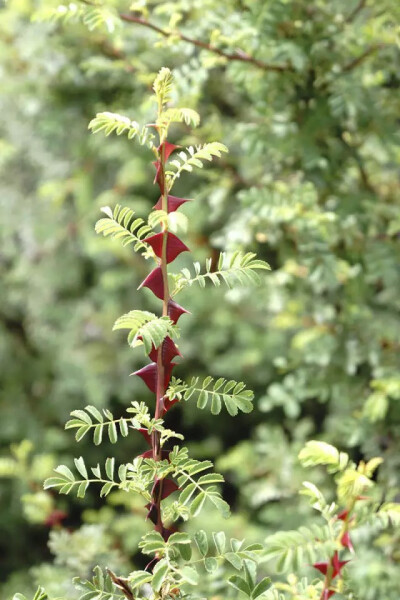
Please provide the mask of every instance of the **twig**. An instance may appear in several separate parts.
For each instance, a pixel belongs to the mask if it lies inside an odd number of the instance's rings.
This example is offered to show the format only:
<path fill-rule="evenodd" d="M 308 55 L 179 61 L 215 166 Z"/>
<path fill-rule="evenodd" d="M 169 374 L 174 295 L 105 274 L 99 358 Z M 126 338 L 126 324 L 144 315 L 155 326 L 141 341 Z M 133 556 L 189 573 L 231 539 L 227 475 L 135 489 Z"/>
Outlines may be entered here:
<path fill-rule="evenodd" d="M 238 50 L 234 53 L 227 53 L 213 45 L 187 36 L 179 31 L 170 32 L 140 17 L 127 14 L 120 14 L 121 20 L 128 22 L 137 24 L 148 28 L 158 33 L 164 37 L 169 37 L 173 35 L 177 37 L 182 41 L 186 42 L 198 47 L 202 48 L 227 59 L 227 60 L 245 62 L 252 64 L 263 70 L 268 71 L 280 72 L 293 70 L 292 66 L 288 64 L 274 64 L 261 61 L 241 50 Z"/>
<path fill-rule="evenodd" d="M 383 43 L 379 43 L 371 46 L 365 50 L 362 54 L 355 58 L 346 65 L 343 66 L 342 71 L 346 72 L 350 71 L 358 66 L 370 55 L 387 46 L 388 45 Z"/>
<path fill-rule="evenodd" d="M 105 56 L 114 60 L 118 60 L 122 61 L 127 72 L 133 73 L 137 70 L 133 65 L 129 64 L 129 60 L 126 54 L 121 50 L 116 47 L 109 45 L 106 41 L 100 44 L 100 49 Z"/>
<path fill-rule="evenodd" d="M 347 17 L 345 20 L 346 24 L 351 22 L 355 19 L 358 14 L 358 13 L 362 11 L 366 4 L 367 0 L 360 0 L 358 4 L 353 10 Z"/>

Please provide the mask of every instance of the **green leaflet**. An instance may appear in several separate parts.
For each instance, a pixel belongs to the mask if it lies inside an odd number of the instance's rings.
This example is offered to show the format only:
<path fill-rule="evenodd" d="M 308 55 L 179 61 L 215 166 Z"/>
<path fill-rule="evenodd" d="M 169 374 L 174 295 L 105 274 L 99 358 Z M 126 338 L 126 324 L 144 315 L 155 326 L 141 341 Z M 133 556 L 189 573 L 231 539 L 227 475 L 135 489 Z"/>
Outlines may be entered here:
<path fill-rule="evenodd" d="M 173 84 L 173 76 L 171 70 L 163 66 L 160 70 L 155 79 L 153 84 L 153 88 L 157 102 L 161 109 L 168 103 L 172 100 Z"/>
<path fill-rule="evenodd" d="M 93 133 L 97 133 L 103 131 L 107 136 L 114 132 L 118 135 L 127 134 L 128 139 L 132 139 L 137 138 L 141 145 L 146 145 L 151 149 L 153 146 L 153 140 L 155 136 L 151 133 L 147 127 L 140 128 L 138 123 L 124 116 L 115 113 L 107 112 L 103 112 L 101 113 L 97 113 L 96 117 L 90 121 L 88 128 L 92 130 Z"/>
<path fill-rule="evenodd" d="M 318 465 L 326 465 L 329 473 L 334 473 L 345 469 L 349 461 L 349 457 L 346 453 L 340 452 L 333 446 L 325 442 L 312 440 L 308 442 L 304 448 L 299 452 L 299 460 L 304 467 L 312 467 Z"/>
<path fill-rule="evenodd" d="M 229 506 L 222 498 L 220 493 L 215 485 L 224 481 L 222 475 L 215 473 L 200 474 L 207 470 L 211 469 L 214 465 L 209 461 L 200 461 L 189 457 L 187 448 L 180 448 L 176 445 L 173 450 L 169 455 L 169 468 L 172 475 L 176 480 L 181 491 L 177 502 L 180 508 L 185 508 L 193 516 L 198 515 L 206 502 L 212 503 L 224 517 L 228 517 L 230 512 Z"/>
<path fill-rule="evenodd" d="M 310 528 L 305 527 L 301 527 L 297 530 L 291 531 L 284 531 L 273 534 L 267 537 L 265 541 L 265 546 L 262 555 L 265 560 L 275 559 L 277 572 L 295 572 L 302 564 L 307 563 L 312 564 L 318 560 L 322 560 L 330 556 L 336 547 L 335 532 L 329 525 L 321 526 L 314 526 Z"/>
<path fill-rule="evenodd" d="M 94 575 L 91 581 L 83 580 L 79 578 L 75 578 L 73 581 L 76 588 L 83 593 L 80 600 L 94 600 L 95 598 L 98 600 L 112 600 L 120 598 L 119 590 L 115 587 L 109 572 L 103 572 L 99 566 L 96 566 L 93 571 Z"/>
<path fill-rule="evenodd" d="M 153 573 L 152 583 L 152 587 L 157 593 L 160 589 L 169 571 L 169 567 L 168 562 L 163 559 L 158 562 L 154 568 Z"/>
<path fill-rule="evenodd" d="M 32 600 L 48 600 L 48 597 L 45 591 L 42 587 L 39 587 L 34 595 Z M 27 600 L 26 596 L 22 594 L 18 593 L 14 595 L 12 600 Z"/>
<path fill-rule="evenodd" d="M 82 409 L 71 411 L 71 419 L 65 424 L 65 429 L 76 429 L 75 437 L 77 441 L 81 440 L 89 433 L 93 433 L 93 441 L 95 445 L 99 445 L 103 440 L 105 431 L 110 442 L 114 444 L 117 441 L 119 433 L 123 438 L 127 436 L 130 429 L 138 429 L 142 426 L 148 427 L 152 423 L 148 407 L 143 403 L 137 403 L 133 402 L 131 407 L 127 409 L 127 413 L 133 413 L 132 417 L 121 417 L 115 420 L 112 412 L 105 408 L 101 413 L 96 407 L 89 405 Z M 157 426 L 161 429 L 163 428 L 160 422 Z"/>
<path fill-rule="evenodd" d="M 193 377 L 189 383 L 185 383 L 178 379 L 173 377 L 166 394 L 170 398 L 184 399 L 186 401 L 192 399 L 197 402 L 198 408 L 202 409 L 209 408 L 212 414 L 220 414 L 223 404 L 230 416 L 236 416 L 239 411 L 249 414 L 253 409 L 253 401 L 254 395 L 252 391 L 245 389 L 245 384 L 241 382 L 237 382 L 233 380 L 226 381 L 223 377 L 216 380 L 208 375 L 201 383 L 198 377 Z"/>
<path fill-rule="evenodd" d="M 184 122 L 188 125 L 190 125 L 193 127 L 197 127 L 200 122 L 200 117 L 198 113 L 194 110 L 189 108 L 168 108 L 167 110 L 163 111 L 157 121 L 157 124 L 162 127 L 167 127 L 171 123 Z"/>
<path fill-rule="evenodd" d="M 98 29 L 106 30 L 110 33 L 121 26 L 121 22 L 117 12 L 111 7 L 79 4 L 71 3 L 60 4 L 55 7 L 48 7 L 40 9 L 33 16 L 33 21 L 48 21 L 53 22 L 57 21 L 68 22 L 80 21 L 91 31 Z"/>
<path fill-rule="evenodd" d="M 105 237 L 109 236 L 122 242 L 122 246 L 132 245 L 135 252 L 139 251 L 147 256 L 154 256 L 154 253 L 148 244 L 142 241 L 146 237 L 153 233 L 152 227 L 139 217 L 135 217 L 135 212 L 127 207 L 121 207 L 118 203 L 113 210 L 109 207 L 103 207 L 101 210 L 107 217 L 98 220 L 95 226 L 96 233 L 101 234 Z"/>
<path fill-rule="evenodd" d="M 217 266 L 214 271 L 212 260 L 207 258 L 205 266 L 205 272 L 202 272 L 200 263 L 196 262 L 193 264 L 194 270 L 194 275 L 186 268 L 182 269 L 180 273 L 173 276 L 175 287 L 172 292 L 172 296 L 176 295 L 183 289 L 196 283 L 201 287 L 205 287 L 207 282 L 211 282 L 214 286 L 219 287 L 223 281 L 230 288 L 237 284 L 242 285 L 258 285 L 261 281 L 260 277 L 256 271 L 261 270 L 270 270 L 269 264 L 256 258 L 256 254 L 251 252 L 245 253 L 238 251 L 231 254 L 221 252 Z"/>
<path fill-rule="evenodd" d="M 158 317 L 154 314 L 147 311 L 133 310 L 117 319 L 112 330 L 123 329 L 129 329 L 128 340 L 129 344 L 133 347 L 143 344 L 146 355 L 151 351 L 152 347 L 158 348 L 167 336 L 175 339 L 178 335 L 178 330 L 169 317 Z"/>
<path fill-rule="evenodd" d="M 152 578 L 152 573 L 151 573 L 147 571 L 135 571 L 129 574 L 129 583 L 132 589 L 133 589 L 137 588 L 141 586 L 145 583 L 148 583 Z"/>
<path fill-rule="evenodd" d="M 107 496 L 113 488 L 117 487 L 121 484 L 114 479 L 114 458 L 107 458 L 105 465 L 105 476 L 103 476 L 99 465 L 90 469 L 90 475 L 82 457 L 74 460 L 80 478 L 77 478 L 73 472 L 65 465 L 59 465 L 55 470 L 56 475 L 46 479 L 44 483 L 44 489 L 57 489 L 60 494 L 69 494 L 71 491 L 75 491 L 78 497 L 83 498 L 90 483 L 98 483 L 102 484 L 100 496 Z M 123 474 L 123 470 L 119 470 L 119 475 Z M 120 477 L 121 482 L 124 480 Z"/>
<path fill-rule="evenodd" d="M 212 161 L 214 157 L 221 157 L 221 152 L 228 152 L 227 146 L 219 142 L 212 142 L 206 144 L 194 147 L 190 146 L 183 151 L 181 151 L 174 155 L 174 159 L 169 161 L 167 167 L 166 176 L 170 186 L 172 187 L 177 178 L 179 178 L 183 171 L 191 172 L 194 167 L 202 168 L 204 160 Z"/>

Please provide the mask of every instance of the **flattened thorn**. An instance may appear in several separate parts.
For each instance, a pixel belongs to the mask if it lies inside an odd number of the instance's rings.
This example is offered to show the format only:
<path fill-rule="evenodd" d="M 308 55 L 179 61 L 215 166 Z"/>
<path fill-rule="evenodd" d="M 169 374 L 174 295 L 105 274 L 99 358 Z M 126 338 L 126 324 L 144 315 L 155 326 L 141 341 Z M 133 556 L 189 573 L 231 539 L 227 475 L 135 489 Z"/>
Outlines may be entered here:
<path fill-rule="evenodd" d="M 128 581 L 127 579 L 116 576 L 111 570 L 107 568 L 106 570 L 114 585 L 120 589 L 128 600 L 134 600 L 134 596 L 128 585 Z"/>

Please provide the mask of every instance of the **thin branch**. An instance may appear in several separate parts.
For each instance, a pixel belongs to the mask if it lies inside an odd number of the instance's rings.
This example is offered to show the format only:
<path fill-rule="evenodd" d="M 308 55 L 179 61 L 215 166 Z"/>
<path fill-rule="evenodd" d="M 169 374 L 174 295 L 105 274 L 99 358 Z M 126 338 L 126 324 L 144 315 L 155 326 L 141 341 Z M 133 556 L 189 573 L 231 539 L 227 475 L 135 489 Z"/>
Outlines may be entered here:
<path fill-rule="evenodd" d="M 274 64 L 261 61 L 241 50 L 238 50 L 234 53 L 228 53 L 211 44 L 189 37 L 178 31 L 171 32 L 160 27 L 140 17 L 127 14 L 120 14 L 121 20 L 128 22 L 137 24 L 148 28 L 158 33 L 164 37 L 169 37 L 173 35 L 179 38 L 180 40 L 201 48 L 225 58 L 230 61 L 238 61 L 252 64 L 263 70 L 268 71 L 280 72 L 293 70 L 292 66 L 288 64 Z"/>
<path fill-rule="evenodd" d="M 347 17 L 345 20 L 346 23 L 350 23 L 355 19 L 359 12 L 361 12 L 366 5 L 367 0 L 360 0 L 359 2 L 353 10 Z"/>
<path fill-rule="evenodd" d="M 134 73 L 137 69 L 129 63 L 129 59 L 127 55 L 123 51 L 116 47 L 112 46 L 106 42 L 102 42 L 99 47 L 100 51 L 108 58 L 115 60 L 119 60 L 123 62 L 125 70 L 130 73 Z"/>
<path fill-rule="evenodd" d="M 362 54 L 355 58 L 342 68 L 342 72 L 347 72 L 352 70 L 358 66 L 367 58 L 379 50 L 387 46 L 387 44 L 383 43 L 379 43 L 371 46 L 365 50 Z"/>

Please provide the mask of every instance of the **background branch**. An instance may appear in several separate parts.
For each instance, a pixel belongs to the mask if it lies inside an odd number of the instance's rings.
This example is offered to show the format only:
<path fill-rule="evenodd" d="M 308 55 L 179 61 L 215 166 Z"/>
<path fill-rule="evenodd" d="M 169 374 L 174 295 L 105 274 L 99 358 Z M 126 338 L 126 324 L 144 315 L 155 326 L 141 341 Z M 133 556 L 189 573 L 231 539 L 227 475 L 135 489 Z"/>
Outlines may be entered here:
<path fill-rule="evenodd" d="M 257 67 L 266 71 L 282 72 L 294 69 L 288 64 L 277 64 L 267 63 L 249 55 L 242 50 L 238 50 L 234 53 L 227 53 L 213 45 L 193 38 L 191 38 L 178 31 L 171 32 L 167 30 L 165 30 L 141 17 L 127 14 L 120 14 L 120 18 L 124 21 L 140 25 L 148 28 L 158 33 L 164 37 L 169 37 L 173 35 L 179 38 L 180 40 L 201 48 L 225 58 L 230 61 L 238 61 L 252 64 Z"/>

